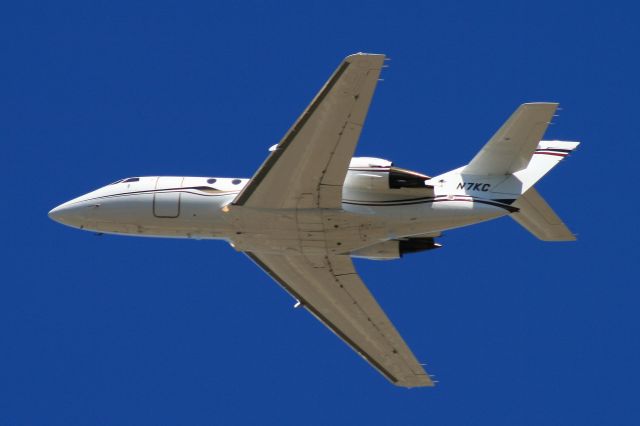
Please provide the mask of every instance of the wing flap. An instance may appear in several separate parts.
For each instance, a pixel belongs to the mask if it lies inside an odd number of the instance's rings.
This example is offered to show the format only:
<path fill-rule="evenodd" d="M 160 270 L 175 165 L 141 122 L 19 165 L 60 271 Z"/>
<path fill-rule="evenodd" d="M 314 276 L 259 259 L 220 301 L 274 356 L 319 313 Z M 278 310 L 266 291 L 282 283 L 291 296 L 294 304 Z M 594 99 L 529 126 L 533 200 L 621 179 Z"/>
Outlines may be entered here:
<path fill-rule="evenodd" d="M 249 257 L 317 318 L 394 384 L 407 387 L 433 386 L 433 383 L 395 328 L 359 277 L 348 256 L 288 256 L 258 253 L 246 253 Z"/>

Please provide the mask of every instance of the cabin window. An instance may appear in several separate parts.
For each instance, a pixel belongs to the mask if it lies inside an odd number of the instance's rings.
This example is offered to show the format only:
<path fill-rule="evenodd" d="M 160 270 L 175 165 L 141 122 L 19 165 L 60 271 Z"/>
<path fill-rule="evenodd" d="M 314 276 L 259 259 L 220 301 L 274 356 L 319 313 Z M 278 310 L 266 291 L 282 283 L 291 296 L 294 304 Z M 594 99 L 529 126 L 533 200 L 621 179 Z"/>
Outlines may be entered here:
<path fill-rule="evenodd" d="M 240 179 L 234 179 L 233 181 L 232 179 L 232 184 L 237 185 L 242 182 L 241 181 Z"/>
<path fill-rule="evenodd" d="M 212 184 L 216 183 L 217 179 L 213 178 L 209 178 L 208 180 L 207 178 L 207 182 L 208 184 Z"/>
<path fill-rule="evenodd" d="M 122 182 L 125 183 L 133 182 L 137 182 L 141 179 L 137 177 L 133 177 L 131 178 L 126 179 Z"/>

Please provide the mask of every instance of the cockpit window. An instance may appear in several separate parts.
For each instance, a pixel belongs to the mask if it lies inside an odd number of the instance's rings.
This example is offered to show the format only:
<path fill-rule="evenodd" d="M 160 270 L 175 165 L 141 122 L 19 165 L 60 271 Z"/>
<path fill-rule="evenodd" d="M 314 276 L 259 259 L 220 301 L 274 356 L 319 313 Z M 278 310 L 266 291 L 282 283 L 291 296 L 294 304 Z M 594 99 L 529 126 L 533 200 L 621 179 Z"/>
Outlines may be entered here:
<path fill-rule="evenodd" d="M 122 182 L 124 180 L 122 179 L 119 180 L 109 184 L 108 186 L 117 184 Z"/>
<path fill-rule="evenodd" d="M 213 178 L 209 178 L 208 180 L 207 178 L 207 182 L 208 184 L 212 184 L 216 183 L 217 179 Z"/>
<path fill-rule="evenodd" d="M 131 177 L 133 178 L 128 178 L 123 181 L 123 183 L 136 182 L 137 182 L 141 179 L 138 177 Z"/>

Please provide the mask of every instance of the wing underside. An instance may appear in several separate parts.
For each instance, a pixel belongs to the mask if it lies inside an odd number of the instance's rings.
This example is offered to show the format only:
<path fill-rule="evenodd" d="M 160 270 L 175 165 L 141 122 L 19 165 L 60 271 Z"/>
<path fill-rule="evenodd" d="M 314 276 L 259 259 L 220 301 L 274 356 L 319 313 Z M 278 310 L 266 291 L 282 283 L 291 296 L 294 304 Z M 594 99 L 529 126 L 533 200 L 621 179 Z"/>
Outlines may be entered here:
<path fill-rule="evenodd" d="M 349 256 L 330 254 L 327 230 L 319 209 L 331 209 L 338 212 L 342 204 L 342 187 L 363 126 L 385 57 L 377 54 L 354 54 L 345 59 L 232 203 L 231 210 L 239 213 L 246 222 L 255 214 L 258 219 L 261 212 L 287 211 L 287 217 L 296 219 L 291 229 L 283 228 L 295 233 L 302 248 L 301 254 L 289 254 L 249 248 L 242 250 L 259 266 L 297 300 L 303 306 L 394 384 L 407 387 L 434 386 L 431 380 L 356 272 Z M 241 247 L 236 240 L 236 248 Z"/>
<path fill-rule="evenodd" d="M 341 208 L 342 187 L 350 161 L 354 153 L 385 57 L 378 54 L 354 54 L 345 59 L 268 157 L 234 201 L 233 205 L 261 208 L 297 208 L 299 198 L 313 198 L 313 205 L 307 207 Z"/>
<path fill-rule="evenodd" d="M 369 291 L 361 280 L 348 256 L 292 256 L 257 253 L 246 253 L 249 257 L 319 320 L 330 329 L 396 386 L 412 387 L 433 386 L 433 382 L 416 359 L 402 338 Z"/>

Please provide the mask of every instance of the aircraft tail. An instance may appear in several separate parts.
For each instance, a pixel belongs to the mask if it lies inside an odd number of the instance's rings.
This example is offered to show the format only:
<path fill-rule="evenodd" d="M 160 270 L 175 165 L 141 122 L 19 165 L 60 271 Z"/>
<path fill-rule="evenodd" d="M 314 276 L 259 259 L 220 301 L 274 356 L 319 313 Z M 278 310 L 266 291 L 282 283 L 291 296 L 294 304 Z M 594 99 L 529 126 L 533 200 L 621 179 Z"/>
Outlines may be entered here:
<path fill-rule="evenodd" d="M 519 195 L 523 194 L 561 160 L 578 146 L 580 142 L 550 141 L 541 141 L 544 134 L 558 107 L 558 103 L 526 103 L 519 106 L 516 110 L 469 163 L 460 170 L 460 174 L 492 177 L 512 175 L 518 179 L 520 186 L 515 192 Z"/>
<path fill-rule="evenodd" d="M 579 142 L 541 140 L 558 107 L 558 103 L 528 103 L 520 106 L 467 165 L 461 168 L 444 174 L 461 175 L 458 179 L 449 179 L 459 183 L 456 189 L 472 195 L 480 191 L 494 201 L 509 204 L 519 210 L 510 216 L 538 238 L 547 241 L 567 241 L 576 240 L 574 236 L 538 193 L 533 186 L 537 182 L 570 153 L 578 147 Z M 443 181 L 442 177 L 434 177 L 433 182 Z"/>
<path fill-rule="evenodd" d="M 527 167 L 534 153 L 558 107 L 558 103 L 526 103 L 519 106 L 516 110 L 469 163 L 463 168 L 462 173 L 473 175 L 506 175 L 515 173 Z"/>

